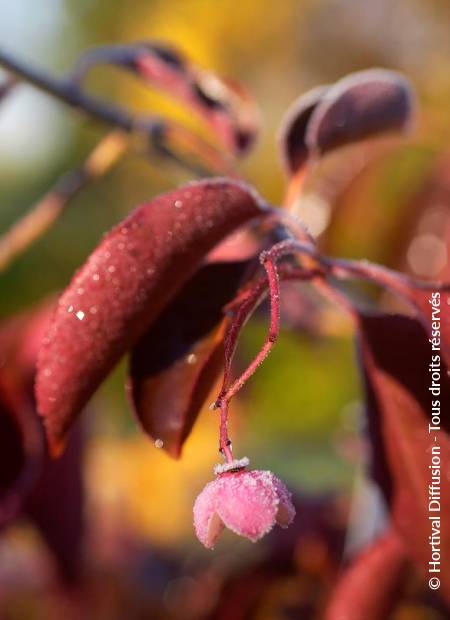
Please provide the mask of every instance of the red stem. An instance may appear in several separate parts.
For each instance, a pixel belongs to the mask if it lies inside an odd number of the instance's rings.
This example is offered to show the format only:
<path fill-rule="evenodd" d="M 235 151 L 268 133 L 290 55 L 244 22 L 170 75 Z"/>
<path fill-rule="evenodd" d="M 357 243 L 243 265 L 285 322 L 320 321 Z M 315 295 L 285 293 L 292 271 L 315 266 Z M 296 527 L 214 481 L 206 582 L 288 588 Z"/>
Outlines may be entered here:
<path fill-rule="evenodd" d="M 266 359 L 278 337 L 280 320 L 280 301 L 279 278 L 275 260 L 267 253 L 261 254 L 261 261 L 266 271 L 269 286 L 270 300 L 270 325 L 268 334 L 262 348 L 238 379 L 227 389 L 220 399 L 220 402 L 229 402 L 245 383 L 254 373 L 261 363 Z"/>
<path fill-rule="evenodd" d="M 354 321 L 358 318 L 358 311 L 345 294 L 334 287 L 326 279 L 327 274 L 337 277 L 358 277 L 372 280 L 392 290 L 409 302 L 419 312 L 420 308 L 408 290 L 409 286 L 422 289 L 450 287 L 437 283 L 426 283 L 417 281 L 377 265 L 364 262 L 328 258 L 319 254 L 312 242 L 290 238 L 277 243 L 268 250 L 261 253 L 260 259 L 267 276 L 258 280 L 242 292 L 228 309 L 235 312 L 225 337 L 225 358 L 223 383 L 217 400 L 212 404 L 212 408 L 221 408 L 220 437 L 220 448 L 227 461 L 231 462 L 233 458 L 227 428 L 229 402 L 267 357 L 278 338 L 280 326 L 280 280 L 296 279 L 309 280 L 330 300 L 345 308 Z M 230 386 L 231 366 L 240 330 L 268 291 L 270 295 L 270 327 L 266 338 L 259 352 L 241 375 Z M 277 266 L 277 261 L 287 255 L 297 253 L 315 261 L 316 265 L 297 266 L 287 263 Z"/>
<path fill-rule="evenodd" d="M 228 433 L 228 401 L 222 400 L 220 406 L 220 426 L 219 447 L 220 451 L 228 463 L 233 463 L 232 445 Z"/>

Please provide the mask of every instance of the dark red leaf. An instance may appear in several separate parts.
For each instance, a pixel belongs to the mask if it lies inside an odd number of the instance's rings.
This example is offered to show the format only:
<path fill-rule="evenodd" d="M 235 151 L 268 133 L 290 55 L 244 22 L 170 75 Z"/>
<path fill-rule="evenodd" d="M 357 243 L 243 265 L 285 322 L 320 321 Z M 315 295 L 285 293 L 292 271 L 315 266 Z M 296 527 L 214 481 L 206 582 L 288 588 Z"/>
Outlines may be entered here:
<path fill-rule="evenodd" d="M 0 370 L 0 450 L 2 457 L 0 504 L 0 525 L 7 523 L 20 512 L 29 516 L 37 526 L 56 559 L 62 575 L 66 578 L 75 578 L 79 573 L 84 530 L 82 521 L 83 497 L 81 474 L 82 438 L 80 428 L 74 435 L 65 454 L 56 461 L 49 458 L 41 420 L 36 413 L 34 401 L 34 386 L 35 366 L 39 348 L 51 316 L 52 303 L 46 302 L 37 307 L 4 321 L 0 327 L 0 348 L 2 355 Z"/>
<path fill-rule="evenodd" d="M 324 616 L 324 620 L 386 620 L 398 601 L 402 584 L 406 572 L 407 562 L 402 542 L 394 531 L 389 531 L 378 539 L 358 555 L 343 574 L 334 590 Z"/>
<path fill-rule="evenodd" d="M 166 310 L 138 342 L 132 353 L 130 375 L 130 394 L 139 420 L 144 430 L 154 438 L 163 440 L 164 449 L 177 458 L 202 406 L 223 366 L 224 307 L 235 295 L 249 262 L 210 263 L 201 268 L 184 287 Z"/>
<path fill-rule="evenodd" d="M 254 101 L 243 87 L 234 82 L 220 77 L 208 71 L 197 67 L 185 59 L 177 52 L 170 58 L 176 57 L 182 61 L 177 65 L 167 61 L 167 53 L 172 52 L 171 48 L 149 44 L 146 53 L 137 54 L 134 61 L 136 71 L 152 84 L 183 101 L 205 119 L 226 147 L 236 154 L 242 154 L 249 150 L 255 139 L 259 126 L 258 110 Z"/>
<path fill-rule="evenodd" d="M 328 86 L 319 86 L 300 96 L 290 107 L 283 118 L 279 133 L 279 144 L 281 159 L 286 172 L 291 176 L 297 173 L 306 163 L 309 157 L 309 149 L 306 143 L 306 132 L 312 115 L 318 105 L 322 100 L 329 88 Z"/>
<path fill-rule="evenodd" d="M 94 48 L 82 55 L 74 73 L 74 79 L 81 80 L 89 68 L 100 63 L 110 63 L 129 69 L 143 78 L 153 86 L 165 92 L 189 106 L 202 118 L 206 121 L 227 149 L 236 154 L 242 154 L 249 150 L 255 139 L 259 126 L 259 116 L 255 102 L 243 87 L 227 79 L 222 78 L 193 64 L 180 52 L 171 45 L 153 42 L 144 42 L 125 45 L 111 45 Z"/>
<path fill-rule="evenodd" d="M 379 134 L 392 131 L 404 130 L 410 126 L 415 106 L 414 95 L 410 84 L 401 74 L 381 69 L 374 69 L 351 74 L 330 86 L 320 86 L 308 92 L 297 99 L 288 111 L 282 123 L 279 139 L 283 164 L 290 176 L 298 174 L 312 155 L 317 156 L 341 146 Z"/>
<path fill-rule="evenodd" d="M 84 531 L 83 513 L 84 509 L 84 497 L 82 475 L 82 464 L 84 439 L 82 429 L 78 426 L 72 434 L 64 453 L 59 459 L 55 460 L 46 455 L 41 474 L 26 501 L 24 508 L 26 513 L 39 529 L 43 538 L 55 557 L 62 576 L 68 580 L 74 580 L 79 576 L 82 562 Z"/>
<path fill-rule="evenodd" d="M 47 300 L 41 304 L 4 320 L 0 327 L 0 372 L 3 367 L 9 375 L 13 375 L 18 384 L 16 388 L 26 394 L 31 403 L 34 398 L 33 389 L 36 361 L 41 344 L 47 330 L 53 313 L 54 301 Z"/>
<path fill-rule="evenodd" d="M 306 142 L 311 152 L 317 154 L 323 154 L 335 148 L 386 132 L 404 130 L 410 126 L 415 106 L 414 95 L 409 81 L 400 74 L 382 69 L 373 69 L 354 73 L 340 80 L 326 92 L 320 104 L 316 107 L 306 130 Z"/>
<path fill-rule="evenodd" d="M 373 472 L 385 495 L 390 507 L 394 525 L 406 544 L 407 553 L 416 561 L 423 573 L 427 573 L 431 552 L 428 538 L 432 534 L 429 507 L 429 486 L 432 482 L 430 467 L 433 447 L 440 446 L 441 480 L 442 487 L 441 506 L 441 570 L 442 594 L 450 592 L 450 531 L 444 526 L 450 520 L 450 496 L 445 492 L 450 461 L 450 422 L 447 414 L 450 407 L 450 380 L 444 360 L 440 358 L 440 393 L 437 397 L 430 393 L 431 375 L 428 368 L 434 354 L 426 333 L 418 320 L 398 315 L 361 315 L 360 320 L 359 341 L 368 402 L 369 432 L 373 448 Z M 429 431 L 433 400 L 439 400 L 441 415 L 441 431 Z"/>
<path fill-rule="evenodd" d="M 49 317 L 49 304 L 44 304 L 34 312 L 26 312 L 4 321 L 0 326 L 0 453 L 3 457 L 0 478 L 0 526 L 4 525 L 17 515 L 41 470 L 45 448 L 42 427 L 33 407 L 33 391 L 34 371 L 39 343 Z"/>
<path fill-rule="evenodd" d="M 214 179 L 190 184 L 180 189 L 158 197 L 135 210 L 106 236 L 76 275 L 61 297 L 39 357 L 36 384 L 36 394 L 39 412 L 44 417 L 51 450 L 56 454 L 62 448 L 67 431 L 82 408 L 101 382 L 127 349 L 131 348 L 194 273 L 205 255 L 222 239 L 244 223 L 266 213 L 264 203 L 251 188 L 240 182 L 223 179 Z"/>
<path fill-rule="evenodd" d="M 0 446 L 2 458 L 0 472 L 0 528 L 11 521 L 21 509 L 24 500 L 33 485 L 40 470 L 44 447 L 43 436 L 38 420 L 27 399 L 16 389 L 14 380 L 2 370 L 0 377 Z"/>
<path fill-rule="evenodd" d="M 431 337 L 433 330 L 433 323 L 436 319 L 440 321 L 440 344 L 446 363 L 450 366 L 450 315 L 445 310 L 450 302 L 450 284 L 445 282 L 419 281 L 409 276 L 368 261 L 328 258 L 324 258 L 334 276 L 341 278 L 349 278 L 353 277 L 365 279 L 390 292 L 406 303 Z M 433 308 L 432 301 L 435 296 L 437 307 Z"/>
<path fill-rule="evenodd" d="M 410 126 L 415 106 L 414 95 L 410 84 L 402 75 L 395 72 L 379 69 L 372 69 L 351 74 L 340 80 L 331 86 L 321 86 L 308 92 L 297 100 L 288 111 L 281 127 L 279 139 L 282 163 L 289 176 L 289 183 L 284 202 L 285 206 L 289 208 L 293 205 L 302 189 L 309 164 L 330 151 L 339 147 L 392 131 L 406 130 Z"/>

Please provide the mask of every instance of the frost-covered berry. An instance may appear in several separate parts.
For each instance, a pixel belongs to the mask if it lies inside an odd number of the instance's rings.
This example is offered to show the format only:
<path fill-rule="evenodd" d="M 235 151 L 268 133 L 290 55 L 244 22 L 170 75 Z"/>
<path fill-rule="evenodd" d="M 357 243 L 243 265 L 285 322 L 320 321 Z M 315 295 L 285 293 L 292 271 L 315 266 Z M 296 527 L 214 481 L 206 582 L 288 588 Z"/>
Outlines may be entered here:
<path fill-rule="evenodd" d="M 252 470 L 248 471 L 242 468 L 237 471 L 226 471 L 218 474 L 215 480 L 207 484 L 196 500 L 194 507 L 194 524 L 197 536 L 206 548 L 212 548 L 224 527 L 255 542 L 269 532 L 277 522 L 281 527 L 286 527 L 292 522 L 295 515 L 295 510 L 291 500 L 291 494 L 283 483 L 271 471 Z"/>

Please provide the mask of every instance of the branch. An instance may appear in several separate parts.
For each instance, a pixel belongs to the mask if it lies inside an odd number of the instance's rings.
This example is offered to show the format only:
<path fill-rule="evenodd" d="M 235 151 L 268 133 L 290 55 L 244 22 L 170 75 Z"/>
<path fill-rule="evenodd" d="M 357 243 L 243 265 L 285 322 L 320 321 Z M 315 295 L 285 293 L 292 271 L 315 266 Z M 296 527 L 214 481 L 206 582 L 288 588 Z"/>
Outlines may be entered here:
<path fill-rule="evenodd" d="M 134 117 L 121 108 L 108 104 L 102 100 L 86 94 L 77 87 L 71 79 L 53 77 L 38 68 L 32 67 L 17 59 L 5 50 L 0 48 L 0 65 L 25 81 L 33 85 L 39 89 L 75 108 L 80 110 L 101 121 L 116 126 L 129 133 L 134 129 L 136 121 Z"/>
<path fill-rule="evenodd" d="M 219 150 L 183 126 L 155 117 L 146 117 L 132 114 L 126 109 L 85 93 L 73 77 L 56 78 L 39 69 L 31 67 L 0 48 L 0 65 L 13 73 L 0 89 L 0 96 L 7 93 L 18 80 L 25 81 L 74 108 L 115 128 L 97 146 L 82 166 L 63 175 L 56 183 L 52 189 L 0 238 L 0 272 L 4 270 L 16 256 L 20 254 L 47 230 L 55 222 L 71 199 L 81 191 L 88 183 L 108 170 L 124 152 L 127 146 L 126 134 L 137 135 L 145 140 L 137 143 L 138 150 L 146 151 L 150 145 L 161 155 L 168 157 L 190 172 L 200 176 L 208 175 L 211 171 L 235 177 L 235 172 Z"/>
<path fill-rule="evenodd" d="M 0 66 L 10 71 L 18 77 L 72 107 L 85 113 L 93 118 L 129 133 L 143 134 L 156 149 L 160 153 L 166 155 L 191 172 L 203 174 L 209 170 L 234 175 L 231 164 L 220 152 L 198 136 L 185 128 L 174 123 L 169 123 L 165 119 L 156 117 L 148 117 L 132 114 L 126 109 L 85 93 L 71 77 L 56 78 L 43 71 L 17 59 L 8 52 L 0 48 Z M 171 142 L 176 142 L 178 134 L 182 135 L 181 143 L 188 144 L 192 154 L 200 160 L 200 166 L 194 164 L 184 157 L 171 149 Z"/>

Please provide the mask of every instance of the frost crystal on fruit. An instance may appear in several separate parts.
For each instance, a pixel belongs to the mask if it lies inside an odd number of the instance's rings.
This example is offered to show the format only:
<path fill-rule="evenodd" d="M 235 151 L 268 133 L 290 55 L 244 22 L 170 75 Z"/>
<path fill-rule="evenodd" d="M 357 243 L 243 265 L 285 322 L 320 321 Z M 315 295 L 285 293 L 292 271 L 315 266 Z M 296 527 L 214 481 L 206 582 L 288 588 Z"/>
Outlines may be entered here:
<path fill-rule="evenodd" d="M 252 470 L 248 471 L 242 468 L 238 471 L 227 471 L 219 474 L 215 480 L 207 484 L 196 500 L 194 507 L 194 524 L 197 536 L 206 548 L 212 548 L 221 532 L 226 527 L 237 534 L 248 538 L 254 542 L 260 539 L 272 529 L 275 524 L 286 527 L 292 522 L 295 515 L 295 510 L 291 500 L 291 495 L 284 483 L 269 471 Z"/>

